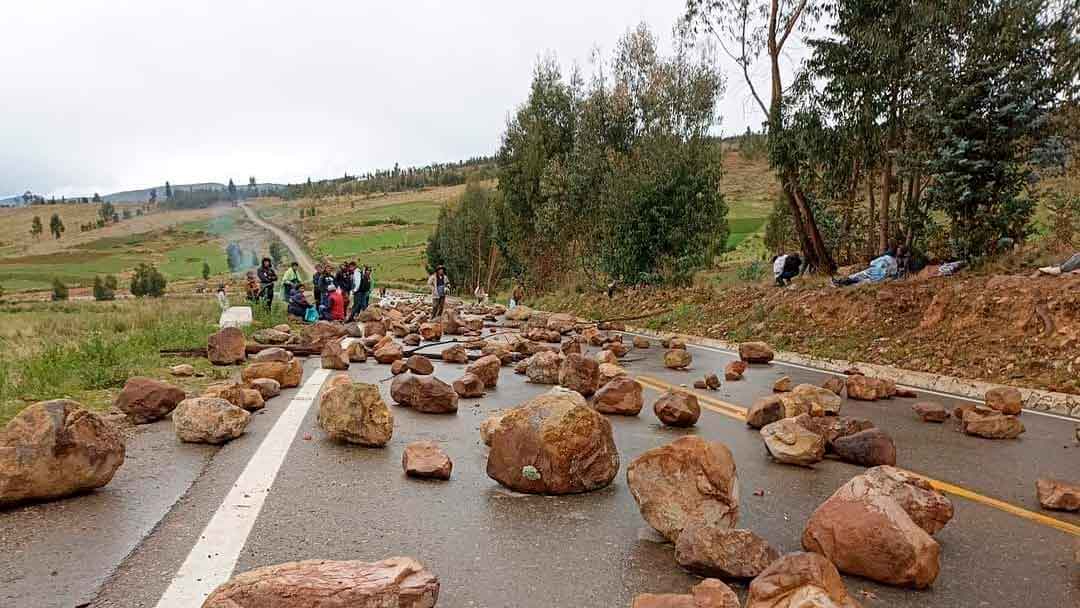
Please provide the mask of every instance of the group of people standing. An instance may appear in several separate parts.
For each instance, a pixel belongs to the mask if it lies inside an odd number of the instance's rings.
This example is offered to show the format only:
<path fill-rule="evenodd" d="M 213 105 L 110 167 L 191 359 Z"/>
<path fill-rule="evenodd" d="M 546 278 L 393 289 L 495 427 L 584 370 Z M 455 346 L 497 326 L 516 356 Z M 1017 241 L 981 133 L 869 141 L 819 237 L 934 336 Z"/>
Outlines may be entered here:
<path fill-rule="evenodd" d="M 374 288 L 371 266 L 360 266 L 356 261 L 349 261 L 341 264 L 336 270 L 330 262 L 316 264 L 312 278 L 313 292 L 313 302 L 308 301 L 295 262 L 282 287 L 288 302 L 288 313 L 309 322 L 320 320 L 351 322 L 359 312 L 367 308 Z"/>

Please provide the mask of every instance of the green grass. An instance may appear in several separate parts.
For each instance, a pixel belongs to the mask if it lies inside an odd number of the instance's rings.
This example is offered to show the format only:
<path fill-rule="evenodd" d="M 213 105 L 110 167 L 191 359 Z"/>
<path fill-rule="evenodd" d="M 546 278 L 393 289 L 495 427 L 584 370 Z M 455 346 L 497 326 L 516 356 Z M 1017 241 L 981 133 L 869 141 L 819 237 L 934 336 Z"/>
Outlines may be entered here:
<path fill-rule="evenodd" d="M 319 255 L 335 258 L 346 257 L 354 257 L 364 253 L 390 249 L 409 248 L 426 243 L 427 238 L 431 231 L 429 227 L 413 227 L 409 226 L 391 229 L 367 229 L 355 234 L 340 235 L 328 238 L 318 242 L 316 248 Z"/>
<path fill-rule="evenodd" d="M 95 410 L 107 409 L 119 389 L 131 375 L 166 377 L 167 367 L 184 361 L 160 356 L 159 348 L 197 348 L 205 345 L 207 335 L 213 331 L 219 312 L 216 302 L 208 299 L 134 300 L 110 302 L 45 303 L 10 306 L 0 309 L 0 425 L 5 424 L 25 406 L 40 400 L 70 397 Z M 215 378 L 226 377 L 231 370 L 224 368 L 212 370 L 204 359 L 192 360 L 209 378 L 185 382 L 207 382 Z"/>
<path fill-rule="evenodd" d="M 169 250 L 166 254 L 166 261 L 160 265 L 159 269 L 168 279 L 183 279 L 198 278 L 202 276 L 203 261 L 209 263 L 212 275 L 224 274 L 229 272 L 227 258 L 222 243 L 215 241 L 205 243 L 193 244 Z"/>
<path fill-rule="evenodd" d="M 749 236 L 763 230 L 767 217 L 739 217 L 732 219 L 729 214 L 728 224 L 729 228 L 729 235 L 727 241 L 727 249 L 734 249 Z"/>

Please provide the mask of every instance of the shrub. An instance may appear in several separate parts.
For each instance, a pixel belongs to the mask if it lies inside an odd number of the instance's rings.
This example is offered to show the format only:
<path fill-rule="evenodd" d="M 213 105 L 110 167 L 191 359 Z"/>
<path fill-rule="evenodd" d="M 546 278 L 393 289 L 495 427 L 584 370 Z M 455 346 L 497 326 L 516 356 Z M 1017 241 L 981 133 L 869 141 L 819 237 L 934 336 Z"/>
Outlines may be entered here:
<path fill-rule="evenodd" d="M 51 299 L 54 301 L 63 301 L 68 299 L 69 293 L 67 286 L 58 278 L 54 278 L 52 285 L 52 294 Z"/>
<path fill-rule="evenodd" d="M 165 278 L 153 265 L 142 263 L 136 269 L 131 281 L 130 291 L 134 296 L 139 297 L 149 296 L 152 297 L 160 297 L 164 295 L 167 283 Z"/>
<path fill-rule="evenodd" d="M 107 275 L 104 280 L 99 276 L 95 276 L 93 286 L 93 295 L 95 300 L 100 301 L 110 301 L 115 299 L 115 292 L 117 288 L 117 281 L 113 275 Z"/>

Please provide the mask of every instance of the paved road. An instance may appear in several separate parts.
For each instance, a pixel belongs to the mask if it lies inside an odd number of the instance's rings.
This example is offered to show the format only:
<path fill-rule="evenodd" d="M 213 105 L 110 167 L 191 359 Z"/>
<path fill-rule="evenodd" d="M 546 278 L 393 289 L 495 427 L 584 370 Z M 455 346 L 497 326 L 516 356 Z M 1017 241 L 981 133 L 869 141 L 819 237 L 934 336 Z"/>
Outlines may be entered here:
<path fill-rule="evenodd" d="M 781 551 L 797 550 L 802 527 L 811 511 L 860 468 L 829 460 L 810 470 L 770 463 L 756 433 L 714 404 L 705 410 L 696 429 L 677 431 L 661 427 L 648 408 L 635 418 L 612 418 L 623 470 L 610 487 L 589 494 L 567 497 L 522 496 L 505 490 L 484 475 L 486 454 L 477 430 L 484 417 L 549 389 L 529 384 L 504 367 L 499 387 L 480 400 L 463 400 L 456 416 L 426 415 L 395 407 L 395 437 L 385 449 L 364 449 L 328 441 L 316 427 L 315 412 L 291 392 L 271 401 L 244 437 L 221 448 L 199 473 L 185 495 L 123 562 L 89 605 L 97 607 L 191 606 L 198 603 L 158 603 L 169 586 L 197 590 L 214 582 L 173 577 L 188 563 L 229 565 L 227 573 L 300 558 L 377 559 L 394 555 L 416 556 L 442 578 L 442 607 L 626 607 L 637 592 L 685 591 L 696 579 L 676 567 L 671 546 L 658 543 L 641 518 L 625 483 L 625 465 L 642 451 L 690 432 L 727 444 L 738 464 L 742 514 L 739 525 L 755 530 Z M 1072 441 L 1073 423 L 1024 413 L 1028 432 L 1018 441 L 989 441 L 958 434 L 951 425 L 921 424 L 910 411 L 909 399 L 874 403 L 845 402 L 843 413 L 872 419 L 896 438 L 901 466 L 972 492 L 979 501 L 953 496 L 957 516 L 937 537 L 942 546 L 941 575 L 930 590 L 919 592 L 891 588 L 851 577 L 846 582 L 867 606 L 1076 606 L 1080 600 L 1080 568 L 1071 557 L 1080 532 L 1080 515 L 1040 512 L 1032 488 L 1037 475 L 1077 477 L 1080 449 Z M 100 582 L 69 566 L 116 559 L 116 554 L 96 550 L 125 524 L 113 505 L 134 489 L 114 484 L 94 494 L 0 515 L 0 539 L 22 538 L 18 554 L 4 566 L 4 605 L 42 607 L 77 605 Z M 249 529 L 240 525 L 200 538 L 236 484 L 243 484 L 281 438 L 284 458 Z M 632 352 L 627 368 L 651 386 L 688 383 L 699 374 L 721 369 L 731 355 L 695 347 L 692 372 L 671 372 L 660 365 L 660 348 Z M 403 446 L 419 438 L 441 442 L 455 462 L 453 479 L 446 483 L 414 481 L 403 476 L 400 463 Z M 701 392 L 701 396 L 743 407 L 766 392 L 779 375 L 820 383 L 825 374 L 777 365 L 751 367 L 744 382 L 726 383 L 718 393 Z M 372 363 L 354 364 L 348 373 L 357 380 L 379 383 L 388 401 L 388 367 Z M 171 477 L 170 463 L 137 460 L 121 470 L 145 481 L 148 467 Z M 462 365 L 436 363 L 436 374 L 448 382 L 462 374 Z M 157 436 L 158 447 L 166 455 L 189 449 L 168 436 Z M 326 375 L 310 360 L 305 373 L 309 392 Z M 285 421 L 284 413 L 299 422 L 283 439 L 272 431 Z M 169 422 L 159 422 L 148 433 L 168 429 Z M 649 388 L 648 404 L 660 394 Z M 988 505 L 981 497 L 1007 502 Z"/>
<path fill-rule="evenodd" d="M 240 203 L 240 206 L 244 211 L 250 220 L 257 225 L 273 233 L 291 252 L 294 259 L 298 261 L 302 269 L 310 275 L 314 274 L 314 262 L 292 235 L 275 225 L 270 223 L 258 216 L 258 214 L 245 203 Z"/>

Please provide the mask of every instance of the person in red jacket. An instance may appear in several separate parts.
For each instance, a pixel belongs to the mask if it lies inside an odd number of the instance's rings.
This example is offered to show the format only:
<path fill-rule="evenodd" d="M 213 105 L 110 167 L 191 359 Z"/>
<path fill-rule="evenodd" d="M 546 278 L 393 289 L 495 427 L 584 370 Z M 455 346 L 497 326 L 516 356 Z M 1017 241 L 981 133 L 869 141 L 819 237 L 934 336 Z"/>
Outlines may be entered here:
<path fill-rule="evenodd" d="M 329 287 L 329 307 L 331 320 L 338 321 L 344 321 L 346 314 L 346 308 L 345 299 L 342 291 L 335 286 Z"/>

